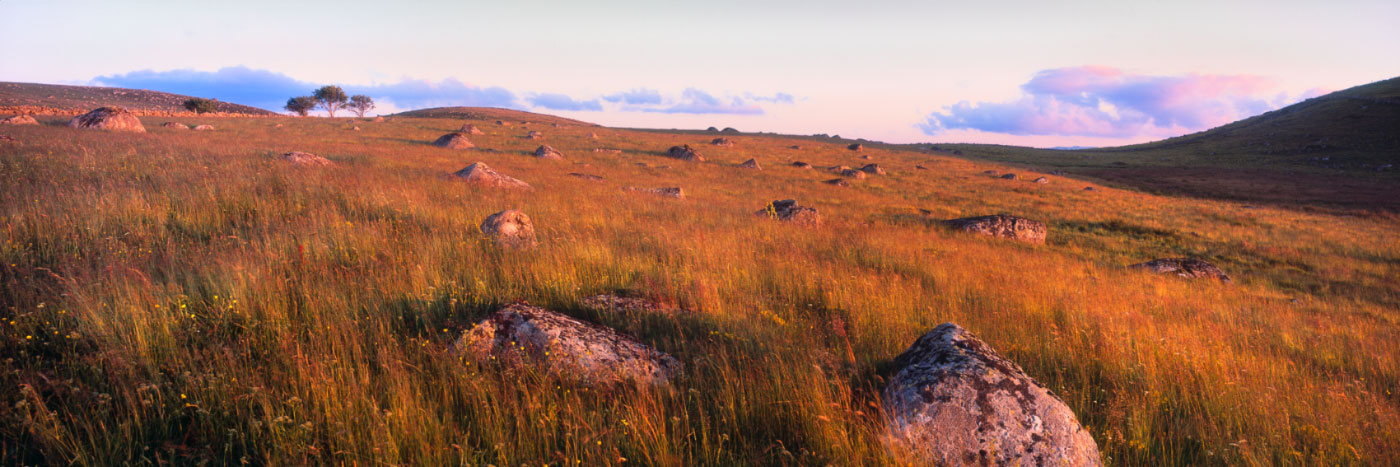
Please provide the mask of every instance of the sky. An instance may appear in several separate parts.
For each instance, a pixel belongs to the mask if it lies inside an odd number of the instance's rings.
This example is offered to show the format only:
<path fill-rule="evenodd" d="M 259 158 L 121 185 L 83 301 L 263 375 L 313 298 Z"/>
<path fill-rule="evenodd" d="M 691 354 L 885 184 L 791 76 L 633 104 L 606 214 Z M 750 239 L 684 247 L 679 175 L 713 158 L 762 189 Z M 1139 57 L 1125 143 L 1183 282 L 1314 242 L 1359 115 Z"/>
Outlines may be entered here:
<path fill-rule="evenodd" d="M 0 0 L 0 28 L 7 38 L 0 50 L 0 81 L 133 87 L 215 98 L 279 111 L 287 99 L 329 83 L 375 99 L 378 113 L 448 105 L 497 106 L 554 114 L 612 126 L 656 128 L 733 127 L 745 131 L 838 135 L 890 142 L 979 142 L 1037 146 L 1105 146 L 1142 142 L 1203 130 L 1329 92 L 1400 75 L 1400 1 L 971 2 L 903 1 L 532 1 L 156 1 Z"/>

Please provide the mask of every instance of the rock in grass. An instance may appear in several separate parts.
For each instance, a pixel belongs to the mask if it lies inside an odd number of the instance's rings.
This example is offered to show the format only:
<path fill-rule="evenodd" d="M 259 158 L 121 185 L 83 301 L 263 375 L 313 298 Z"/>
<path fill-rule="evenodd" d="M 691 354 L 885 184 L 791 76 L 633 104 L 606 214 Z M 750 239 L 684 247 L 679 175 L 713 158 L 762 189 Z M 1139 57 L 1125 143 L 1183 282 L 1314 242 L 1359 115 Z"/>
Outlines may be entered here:
<path fill-rule="evenodd" d="M 592 181 L 600 181 L 604 180 L 604 177 L 592 174 L 572 172 L 567 175 Z"/>
<path fill-rule="evenodd" d="M 740 164 L 739 167 L 743 168 L 754 169 L 762 169 L 756 159 L 751 158 Z"/>
<path fill-rule="evenodd" d="M 918 170 L 928 170 L 928 168 L 924 166 L 920 165 L 915 165 L 915 169 Z"/>
<path fill-rule="evenodd" d="M 134 114 L 126 109 L 114 107 L 102 107 L 73 118 L 68 122 L 67 126 L 77 128 L 142 133 L 146 132 L 145 128 Z"/>
<path fill-rule="evenodd" d="M 304 152 L 294 151 L 282 155 L 281 159 L 297 165 L 316 166 L 325 166 L 332 165 L 331 161 L 323 157 L 313 154 Z"/>
<path fill-rule="evenodd" d="M 534 152 L 534 156 L 538 158 L 560 160 L 564 159 L 563 153 L 547 145 L 540 145 Z"/>
<path fill-rule="evenodd" d="M 625 186 L 621 188 L 625 191 L 644 193 L 677 199 L 684 199 L 684 194 L 682 188 L 678 187 L 643 188 L 629 186 Z"/>
<path fill-rule="evenodd" d="M 509 248 L 520 249 L 533 248 L 537 243 L 533 222 L 524 212 L 516 209 L 512 209 L 495 213 L 485 218 L 480 227 L 481 232 L 488 236 L 498 245 Z"/>
<path fill-rule="evenodd" d="M 1019 241 L 1036 244 L 1042 244 L 1046 241 L 1047 229 L 1045 224 L 1040 222 L 1008 215 L 999 214 L 995 215 L 955 219 L 943 221 L 945 225 L 961 231 L 981 234 L 1001 238 L 1007 238 Z"/>
<path fill-rule="evenodd" d="M 642 298 L 630 297 L 625 297 L 613 294 L 601 294 L 585 298 L 583 302 L 586 307 L 601 311 L 641 313 L 653 313 L 670 314 L 683 313 L 680 309 Z"/>
<path fill-rule="evenodd" d="M 468 139 L 466 134 L 459 132 L 455 132 L 444 135 L 440 137 L 432 143 L 435 146 L 451 149 L 467 149 L 475 147 L 473 143 Z"/>
<path fill-rule="evenodd" d="M 4 119 L 0 119 L 0 124 L 11 125 L 38 125 L 38 121 L 30 115 L 16 115 Z"/>
<path fill-rule="evenodd" d="M 163 127 L 170 128 L 178 130 L 188 130 L 191 128 L 184 124 L 176 122 L 166 122 L 162 124 Z"/>
<path fill-rule="evenodd" d="M 922 336 L 895 360 L 895 373 L 883 392 L 883 402 L 893 443 L 910 456 L 916 465 L 1040 465 L 1095 466 L 1102 464 L 1096 443 L 1066 404 L 1024 372 L 1019 366 L 998 354 L 973 334 L 952 323 L 945 323 Z"/>
<path fill-rule="evenodd" d="M 371 121 L 376 123 L 380 123 L 385 121 L 385 118 L 381 116 L 377 116 Z"/>
<path fill-rule="evenodd" d="M 794 167 L 802 169 L 811 169 L 813 168 L 811 164 L 806 162 L 800 161 L 796 161 L 791 164 Z"/>
<path fill-rule="evenodd" d="M 816 208 L 802 206 L 798 205 L 796 201 L 791 199 L 785 200 L 776 200 L 770 203 L 762 209 L 755 212 L 757 216 L 770 217 L 784 221 L 807 225 L 817 225 L 821 223 L 821 218 Z"/>
<path fill-rule="evenodd" d="M 712 145 L 717 146 L 726 147 L 730 147 L 734 145 L 733 141 L 727 138 L 721 138 L 714 138 L 711 142 Z"/>
<path fill-rule="evenodd" d="M 1015 180 L 1017 179 L 1017 175 L 1013 173 L 1008 173 L 1000 176 L 1000 178 L 1010 180 Z"/>
<path fill-rule="evenodd" d="M 1034 183 L 1043 184 L 1048 184 L 1050 180 L 1046 177 L 1039 177 L 1033 180 Z"/>
<path fill-rule="evenodd" d="M 453 175 L 475 185 L 498 188 L 531 190 L 530 185 L 523 181 L 498 173 L 482 162 L 476 162 L 459 171 L 454 173 Z"/>
<path fill-rule="evenodd" d="M 854 151 L 859 151 L 863 150 L 863 145 L 862 145 L 858 143 L 853 143 L 848 146 L 847 149 Z"/>
<path fill-rule="evenodd" d="M 1158 274 L 1170 274 L 1190 279 L 1203 278 L 1213 278 L 1225 283 L 1232 283 L 1232 279 L 1216 266 L 1206 261 L 1195 258 L 1164 258 L 1130 266 L 1130 268 L 1146 270 Z"/>
<path fill-rule="evenodd" d="M 694 150 L 688 145 L 684 145 L 682 146 L 674 146 L 668 149 L 667 156 L 672 158 L 690 161 L 704 161 L 705 159 L 699 152 Z"/>
<path fill-rule="evenodd" d="M 859 179 L 863 179 L 867 177 L 867 173 L 863 171 L 854 169 L 848 169 L 841 170 L 840 175 L 844 177 Z"/>
<path fill-rule="evenodd" d="M 462 133 L 470 135 L 481 135 L 485 133 L 472 124 L 465 124 L 459 129 L 459 133 Z"/>
<path fill-rule="evenodd" d="M 647 384 L 667 384 L 681 373 L 682 365 L 677 359 L 631 337 L 604 326 L 585 322 L 545 309 L 524 304 L 514 304 L 499 310 L 464 333 L 454 346 L 456 352 L 482 363 L 495 363 L 510 368 L 533 366 L 558 377 L 592 386 L 608 386 L 624 383 Z"/>
<path fill-rule="evenodd" d="M 824 181 L 824 183 L 840 187 L 849 187 L 851 183 L 846 180 L 841 178 L 835 178 L 837 179 L 832 179 Z"/>
<path fill-rule="evenodd" d="M 872 175 L 886 175 L 886 171 L 882 167 L 875 163 L 871 163 L 864 166 L 860 168 L 861 171 Z"/>
<path fill-rule="evenodd" d="M 543 133 L 538 131 L 529 131 L 526 136 L 527 139 L 543 139 Z"/>
<path fill-rule="evenodd" d="M 198 131 L 213 131 L 216 129 L 212 125 L 202 124 L 194 127 L 193 126 L 193 130 Z"/>
<path fill-rule="evenodd" d="M 497 120 L 496 122 L 495 120 L 495 124 L 499 126 L 508 127 L 512 126 L 513 125 L 509 122 L 501 120 Z"/>

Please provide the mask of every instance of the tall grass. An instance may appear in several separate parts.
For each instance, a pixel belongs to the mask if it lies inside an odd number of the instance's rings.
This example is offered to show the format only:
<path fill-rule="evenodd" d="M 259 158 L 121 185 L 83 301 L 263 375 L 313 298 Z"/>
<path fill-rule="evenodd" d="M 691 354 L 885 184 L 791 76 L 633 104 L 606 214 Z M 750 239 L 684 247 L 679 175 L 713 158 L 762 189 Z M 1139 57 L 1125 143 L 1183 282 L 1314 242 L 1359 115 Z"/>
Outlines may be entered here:
<path fill-rule="evenodd" d="M 818 183 L 832 175 L 787 167 L 795 159 L 823 166 L 864 163 L 844 147 L 770 137 L 738 137 L 734 148 L 701 146 L 709 137 L 587 128 L 504 128 L 476 121 L 488 134 L 471 138 L 483 151 L 450 151 L 425 144 L 461 121 L 407 118 L 375 123 L 322 119 L 214 119 L 216 132 L 176 132 L 146 118 L 149 134 L 132 135 L 73 130 L 52 125 L 6 130 L 19 141 L 0 146 L 0 388 L 0 464 L 73 463 L 91 465 L 179 462 L 462 464 L 885 464 L 899 461 L 883 446 L 879 396 L 892 359 L 918 336 L 944 320 L 967 326 L 1063 398 L 1091 431 L 1111 464 L 1385 464 L 1400 458 L 1400 313 L 1400 257 L 1394 216 L 1350 217 L 1151 196 L 1053 177 L 1048 186 L 981 176 L 992 166 L 907 152 L 865 150 L 891 173 L 842 188 Z M 671 386 L 599 392 L 526 371 L 479 366 L 451 355 L 452 340 L 499 305 L 522 300 L 623 330 L 685 361 L 685 376 Z M 946 232 L 932 220 L 1000 211 L 1046 221 L 1051 227 L 1049 244 L 1035 247 Z M 529 252 L 504 252 L 482 238 L 477 226 L 487 214 L 520 207 L 536 221 L 542 246 Z M 1121 266 L 1158 257 L 1204 256 L 1236 278 L 1234 287 L 1149 276 Z M 581 298 L 613 290 L 645 295 L 692 311 L 666 316 L 585 309 Z M 471 188 L 444 175 L 478 160 L 537 187 L 530 193 Z M 824 225 L 805 228 L 755 217 L 752 212 L 781 197 L 820 208 Z M 274 155 L 293 150 L 314 152 L 338 163 L 325 169 L 285 165 Z M 541 160 L 525 155 L 540 143 L 519 137 L 537 129 L 570 160 Z M 689 163 L 660 157 L 666 147 L 684 142 L 701 147 L 710 162 Z M 683 186 L 688 199 L 678 201 L 618 190 L 620 186 Z M 602 175 L 602 183 L 568 176 L 569 171 Z M 753 156 L 764 171 L 734 168 Z M 593 153 L 595 147 L 623 149 L 621 154 Z"/>

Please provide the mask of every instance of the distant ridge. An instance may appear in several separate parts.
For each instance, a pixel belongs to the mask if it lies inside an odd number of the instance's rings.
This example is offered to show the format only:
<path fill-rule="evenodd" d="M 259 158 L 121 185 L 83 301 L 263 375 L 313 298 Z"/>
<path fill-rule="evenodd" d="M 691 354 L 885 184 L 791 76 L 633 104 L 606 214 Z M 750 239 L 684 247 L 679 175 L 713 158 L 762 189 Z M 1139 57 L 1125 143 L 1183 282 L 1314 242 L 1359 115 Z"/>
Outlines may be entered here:
<path fill-rule="evenodd" d="M 500 120 L 516 124 L 523 122 L 595 127 L 600 125 L 587 122 L 555 116 L 517 110 L 489 107 L 438 107 L 403 112 L 391 115 L 402 117 L 429 118 L 449 118 L 479 120 Z"/>
<path fill-rule="evenodd" d="M 9 113 L 69 113 L 82 112 L 105 106 L 122 107 L 140 114 L 161 113 L 187 113 L 182 104 L 192 96 L 145 90 L 108 87 L 59 85 L 34 83 L 0 82 L 0 109 Z M 233 103 L 217 101 L 215 112 L 226 114 L 268 116 L 277 114 L 263 109 Z"/>

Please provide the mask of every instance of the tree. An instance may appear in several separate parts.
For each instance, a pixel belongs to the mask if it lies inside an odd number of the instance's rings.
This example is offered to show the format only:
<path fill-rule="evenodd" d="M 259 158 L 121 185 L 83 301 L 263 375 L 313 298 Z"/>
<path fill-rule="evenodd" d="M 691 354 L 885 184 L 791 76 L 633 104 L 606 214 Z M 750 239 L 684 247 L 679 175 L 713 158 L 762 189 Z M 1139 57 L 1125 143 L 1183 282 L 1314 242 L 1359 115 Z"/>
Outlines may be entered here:
<path fill-rule="evenodd" d="M 217 105 L 217 101 L 208 99 L 198 98 L 197 97 L 188 99 L 183 103 L 183 107 L 188 110 L 193 111 L 199 114 L 208 113 L 216 111 Z"/>
<path fill-rule="evenodd" d="M 327 111 L 329 117 L 334 118 L 335 111 L 347 102 L 348 97 L 341 87 L 328 85 L 320 88 L 314 91 L 313 96 L 323 109 Z"/>
<path fill-rule="evenodd" d="M 308 113 L 316 108 L 318 100 L 310 96 L 302 96 L 290 98 L 285 105 L 285 109 L 298 115 L 298 116 L 305 117 Z"/>
<path fill-rule="evenodd" d="M 349 103 L 344 106 L 346 108 L 357 114 L 358 117 L 363 118 L 367 112 L 375 107 L 373 100 L 369 96 L 363 95 L 355 95 L 350 98 Z"/>

